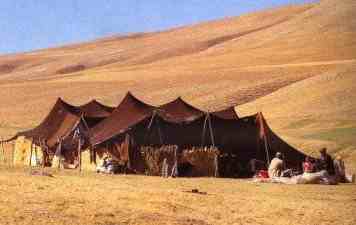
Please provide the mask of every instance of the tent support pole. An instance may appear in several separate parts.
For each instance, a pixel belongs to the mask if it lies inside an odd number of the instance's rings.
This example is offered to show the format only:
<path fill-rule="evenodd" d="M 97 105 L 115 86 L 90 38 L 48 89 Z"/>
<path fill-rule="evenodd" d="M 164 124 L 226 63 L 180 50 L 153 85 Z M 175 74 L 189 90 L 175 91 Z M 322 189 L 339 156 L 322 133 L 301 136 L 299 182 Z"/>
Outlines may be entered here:
<path fill-rule="evenodd" d="M 215 177 L 219 177 L 219 167 L 218 156 L 219 158 L 218 154 L 215 154 L 214 160 L 214 164 L 215 168 L 214 175 Z"/>
<path fill-rule="evenodd" d="M 32 140 L 30 150 L 29 166 L 30 168 L 30 174 L 32 174 L 32 167 L 31 163 L 32 159 L 33 143 L 32 144 L 33 140 L 33 138 Z"/>
<path fill-rule="evenodd" d="M 82 170 L 81 165 L 81 139 L 79 135 L 78 144 L 78 160 L 79 168 L 79 172 L 81 172 L 81 168 Z"/>
<path fill-rule="evenodd" d="M 45 166 L 45 162 L 47 155 L 46 151 L 47 152 L 44 146 L 44 144 L 41 139 L 39 141 L 42 152 L 42 157 L 41 170 L 42 176 L 44 173 Z"/>
<path fill-rule="evenodd" d="M 210 115 L 208 115 L 209 125 L 210 135 L 213 147 L 215 147 L 215 143 L 213 131 L 211 121 Z"/>
<path fill-rule="evenodd" d="M 267 164 L 269 167 L 270 162 L 270 158 L 269 153 L 267 140 L 265 135 L 263 139 L 264 140 L 264 144 L 266 153 L 267 160 Z"/>
<path fill-rule="evenodd" d="M 203 147 L 205 143 L 205 139 L 206 129 L 206 125 L 208 117 L 208 115 L 206 115 L 204 122 L 202 135 L 201 142 L 201 147 Z"/>
<path fill-rule="evenodd" d="M 58 155 L 59 158 L 58 161 L 58 169 L 60 169 L 62 154 L 62 148 L 61 150 L 62 146 L 62 139 L 59 139 L 59 144 L 58 145 L 59 151 L 58 149 L 59 153 L 59 157 Z"/>
<path fill-rule="evenodd" d="M 0 162 L 5 163 L 5 152 L 3 143 L 3 139 L 2 136 L 0 140 L 1 146 L 1 154 L 0 152 L 1 157 Z"/>

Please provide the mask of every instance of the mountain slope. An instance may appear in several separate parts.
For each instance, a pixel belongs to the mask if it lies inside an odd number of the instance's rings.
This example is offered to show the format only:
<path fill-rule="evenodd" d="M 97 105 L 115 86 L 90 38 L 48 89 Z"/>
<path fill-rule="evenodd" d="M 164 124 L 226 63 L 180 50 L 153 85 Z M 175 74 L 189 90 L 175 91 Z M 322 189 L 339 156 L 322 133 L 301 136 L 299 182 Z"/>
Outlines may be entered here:
<path fill-rule="evenodd" d="M 282 7 L 230 18 L 159 32 L 132 34 L 127 36 L 111 37 L 89 42 L 18 54 L 0 56 L 0 136 L 9 137 L 17 131 L 33 127 L 44 117 L 58 96 L 74 104 L 82 104 L 94 97 L 107 104 L 116 105 L 128 90 L 150 104 L 160 104 L 180 96 L 205 110 L 216 110 L 232 105 L 238 105 L 238 111 L 244 114 L 263 110 L 272 128 L 302 150 L 310 152 L 323 145 L 330 145 L 333 151 L 345 151 L 349 153 L 356 144 L 351 140 L 354 130 L 353 125 L 356 119 L 354 115 L 356 101 L 354 83 L 356 59 L 356 18 L 353 14 L 356 10 L 356 2 L 352 0 L 323 0 L 318 3 Z M 327 136 L 337 136 L 333 139 Z"/>

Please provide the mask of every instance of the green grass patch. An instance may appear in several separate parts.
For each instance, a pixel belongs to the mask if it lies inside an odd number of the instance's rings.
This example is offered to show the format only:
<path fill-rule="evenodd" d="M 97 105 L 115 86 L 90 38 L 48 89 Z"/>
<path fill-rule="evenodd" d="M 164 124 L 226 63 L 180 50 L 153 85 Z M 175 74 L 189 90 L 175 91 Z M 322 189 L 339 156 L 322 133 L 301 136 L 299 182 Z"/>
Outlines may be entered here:
<path fill-rule="evenodd" d="M 304 119 L 294 122 L 291 123 L 284 128 L 288 129 L 297 129 L 302 128 L 311 124 L 315 123 L 315 120 L 311 119 Z"/>
<path fill-rule="evenodd" d="M 340 128 L 336 128 L 324 131 L 320 131 L 320 132 L 306 135 L 302 136 L 307 139 L 316 139 L 328 141 L 331 141 L 342 144 L 355 145 L 356 145 L 356 127 L 344 127 Z"/>

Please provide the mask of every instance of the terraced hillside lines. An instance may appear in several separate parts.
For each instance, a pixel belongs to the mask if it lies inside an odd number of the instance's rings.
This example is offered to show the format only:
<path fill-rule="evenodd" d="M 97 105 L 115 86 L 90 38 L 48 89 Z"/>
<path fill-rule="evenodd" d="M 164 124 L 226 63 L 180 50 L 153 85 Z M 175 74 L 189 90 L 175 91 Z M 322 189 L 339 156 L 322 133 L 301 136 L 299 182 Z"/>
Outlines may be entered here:
<path fill-rule="evenodd" d="M 85 70 L 85 68 L 94 68 L 99 66 L 110 65 L 116 68 L 123 66 L 144 64 L 184 55 L 188 55 L 205 50 L 210 47 L 253 32 L 270 27 L 287 20 L 312 6 L 294 6 L 267 11 L 244 16 L 216 21 L 154 33 L 144 34 L 135 34 L 124 37 L 117 37 L 102 39 L 97 41 L 51 49 L 7 56 L 0 56 L 0 68 L 2 68 L 0 74 L 7 74 L 12 73 L 12 77 L 28 79 L 32 77 L 45 76 L 53 75 L 57 73 L 67 73 Z M 45 65 L 46 69 L 42 70 Z"/>
<path fill-rule="evenodd" d="M 303 151 L 312 152 L 318 147 L 328 145 L 334 153 L 341 152 L 350 159 L 354 157 L 352 152 L 356 144 L 353 140 L 355 101 L 354 83 L 356 58 L 356 0 L 323 0 L 311 4 L 287 6 L 209 22 L 157 32 L 108 37 L 89 42 L 17 54 L 0 56 L 0 136 L 9 137 L 18 131 L 33 127 L 40 122 L 59 95 L 76 106 L 95 98 L 107 105 L 117 105 L 125 93 L 129 90 L 146 102 L 156 105 L 172 100 L 180 95 L 197 107 L 207 110 L 217 110 L 238 104 L 237 111 L 243 113 L 253 113 L 262 110 L 272 128 L 279 134 Z"/>
<path fill-rule="evenodd" d="M 289 142 L 302 149 L 317 156 L 319 147 L 328 147 L 330 151 L 339 154 L 352 157 L 356 157 L 356 141 L 355 137 L 356 119 L 356 63 L 352 62 L 339 68 L 331 70 L 288 86 L 268 95 L 238 107 L 239 114 L 248 114 L 257 111 L 263 111 L 267 119 L 279 133 L 288 138 Z M 356 164 L 349 160 L 355 172 L 356 170 Z"/>

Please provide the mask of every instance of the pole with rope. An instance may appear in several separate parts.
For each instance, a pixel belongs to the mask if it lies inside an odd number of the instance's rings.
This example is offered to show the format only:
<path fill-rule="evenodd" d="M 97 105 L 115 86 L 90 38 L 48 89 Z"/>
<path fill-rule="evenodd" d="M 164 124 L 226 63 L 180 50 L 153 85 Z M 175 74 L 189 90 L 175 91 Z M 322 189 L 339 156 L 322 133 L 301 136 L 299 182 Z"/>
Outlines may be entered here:
<path fill-rule="evenodd" d="M 214 137 L 213 130 L 212 126 L 211 121 L 210 113 L 208 113 L 208 117 L 209 127 L 210 134 L 212 146 L 215 147 L 215 141 Z"/>
<path fill-rule="evenodd" d="M 205 143 L 206 126 L 207 126 L 208 113 L 207 113 L 204 120 L 203 130 L 201 140 L 201 147 L 203 147 Z"/>

